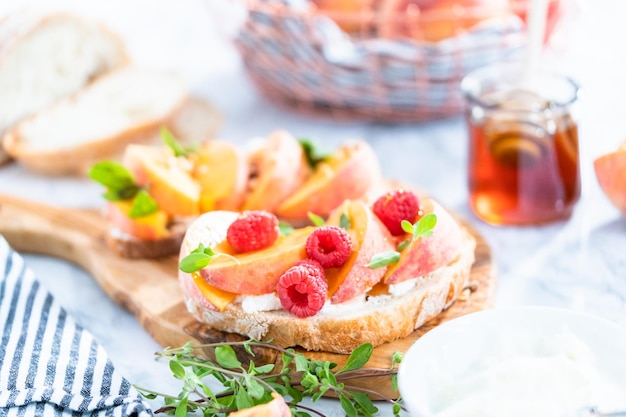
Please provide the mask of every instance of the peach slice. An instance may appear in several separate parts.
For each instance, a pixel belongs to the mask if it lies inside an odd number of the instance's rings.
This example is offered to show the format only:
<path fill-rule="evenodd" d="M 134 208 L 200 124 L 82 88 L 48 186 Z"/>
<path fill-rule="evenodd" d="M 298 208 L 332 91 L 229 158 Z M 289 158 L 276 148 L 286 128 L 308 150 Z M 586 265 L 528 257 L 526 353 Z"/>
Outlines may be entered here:
<path fill-rule="evenodd" d="M 269 248 L 236 255 L 226 240 L 226 233 L 229 226 L 239 214 L 234 212 L 220 211 L 212 211 L 202 215 L 191 224 L 185 236 L 180 254 L 181 259 L 197 247 L 199 243 L 212 247 L 216 253 L 225 254 L 215 258 L 205 267 L 198 272 L 209 285 L 230 293 L 260 295 L 274 292 L 277 283 L 281 275 L 289 268 L 299 261 L 306 258 L 305 242 L 314 227 L 299 228 L 286 236 L 282 236 Z"/>
<path fill-rule="evenodd" d="M 356 141 L 343 145 L 328 158 L 319 163 L 310 177 L 299 189 L 279 205 L 276 211 L 277 216 L 287 219 L 306 219 L 309 212 L 325 217 L 345 200 L 362 198 L 381 178 L 379 163 L 376 155 L 371 147 L 365 141 Z"/>
<path fill-rule="evenodd" d="M 169 235 L 167 228 L 169 217 L 162 209 L 145 216 L 134 218 L 129 217 L 132 205 L 132 201 L 116 201 L 114 202 L 108 202 L 106 206 L 106 212 L 111 224 L 122 232 L 140 239 L 147 240 L 155 240 L 165 237 Z"/>
<path fill-rule="evenodd" d="M 388 268 L 383 281 L 387 284 L 395 284 L 413 278 L 421 277 L 450 263 L 459 256 L 463 243 L 462 231 L 456 220 L 442 207 L 437 203 L 431 200 L 422 201 L 424 213 L 433 213 L 438 217 L 432 236 L 419 238 L 401 252 L 400 260 Z"/>
<path fill-rule="evenodd" d="M 248 166 L 245 157 L 241 151 L 230 143 L 223 141 L 215 140 L 206 142 L 202 145 L 194 159 L 194 167 L 191 175 L 198 181 L 201 188 L 200 201 L 200 211 L 205 212 L 215 210 L 238 210 L 242 205 L 246 195 L 246 189 L 248 177 Z"/>
<path fill-rule="evenodd" d="M 624 142 L 617 151 L 606 154 L 599 157 L 594 160 L 594 169 L 599 185 L 605 194 L 615 207 L 619 209 L 626 216 L 626 142 Z"/>
<path fill-rule="evenodd" d="M 482 21 L 490 18 L 506 16 L 513 12 L 508 0 L 383 0 L 379 10 L 381 16 L 379 30 L 381 36 L 385 38 L 398 38 L 405 37 L 432 42 L 437 42 L 463 33 Z"/>
<path fill-rule="evenodd" d="M 190 176 L 191 164 L 186 158 L 176 158 L 169 148 L 134 144 L 126 147 L 124 157 L 124 163 L 133 174 L 138 184 L 146 187 L 149 193 L 154 199 L 162 210 L 171 215 L 194 216 L 199 214 L 200 185 Z"/>
<path fill-rule="evenodd" d="M 189 274 L 179 271 L 179 282 L 185 293 L 198 305 L 206 309 L 216 311 L 223 311 L 237 296 L 237 294 L 224 291 L 212 286 L 204 281 L 200 273 L 195 273 Z"/>
<path fill-rule="evenodd" d="M 340 225 L 342 213 L 346 215 L 350 221 L 350 227 L 348 231 L 352 241 L 352 252 L 343 267 L 326 269 L 326 275 L 328 282 L 328 292 L 331 297 L 331 303 L 342 303 L 368 291 L 383 278 L 386 268 L 380 268 L 373 269 L 367 266 L 373 256 L 379 253 L 394 250 L 394 240 L 387 229 L 364 202 L 352 200 L 347 200 L 331 214 L 326 223 L 333 225 Z"/>
<path fill-rule="evenodd" d="M 273 212 L 285 199 L 304 183 L 310 172 L 303 149 L 299 142 L 286 131 L 278 130 L 271 134 L 262 148 L 251 155 L 250 160 L 252 177 L 249 183 L 250 192 L 243 205 L 242 210 L 265 210 Z"/>
<path fill-rule="evenodd" d="M 228 414 L 229 417 L 288 417 L 292 416 L 291 410 L 285 401 L 283 397 L 276 393 L 272 393 L 273 399 L 267 403 L 244 409 Z"/>
<path fill-rule="evenodd" d="M 314 0 L 313 2 L 317 7 L 318 11 L 329 17 L 337 23 L 340 28 L 349 33 L 362 32 L 368 28 L 370 22 L 365 18 L 373 8 L 373 0 Z"/>

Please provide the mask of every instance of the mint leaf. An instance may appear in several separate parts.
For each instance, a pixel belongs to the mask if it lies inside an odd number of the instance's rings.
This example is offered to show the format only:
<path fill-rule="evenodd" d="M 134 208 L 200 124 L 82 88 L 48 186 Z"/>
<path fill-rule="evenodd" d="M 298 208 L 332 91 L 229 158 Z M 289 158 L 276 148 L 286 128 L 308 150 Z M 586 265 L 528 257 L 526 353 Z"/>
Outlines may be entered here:
<path fill-rule="evenodd" d="M 156 212 L 159 208 L 157 203 L 150 195 L 147 191 L 143 190 L 139 190 L 136 194 L 129 212 L 129 217 L 132 219 L 149 215 Z"/>
<path fill-rule="evenodd" d="M 349 217 L 345 212 L 341 214 L 339 224 L 340 222 L 340 227 L 346 230 L 347 230 L 351 228 L 351 222 Z"/>
<path fill-rule="evenodd" d="M 101 161 L 92 166 L 88 173 L 90 178 L 111 190 L 119 190 L 132 187 L 136 187 L 134 178 L 128 169 L 121 164 L 113 161 Z"/>
<path fill-rule="evenodd" d="M 241 362 L 237 358 L 236 354 L 234 350 L 231 346 L 226 345 L 222 345 L 215 348 L 215 352 L 216 360 L 220 366 L 229 369 L 241 368 Z"/>
<path fill-rule="evenodd" d="M 433 213 L 429 213 L 418 220 L 414 227 L 413 236 L 413 240 L 414 240 L 420 237 L 427 237 L 432 235 L 437 222 L 437 216 Z"/>
<path fill-rule="evenodd" d="M 389 252 L 384 252 L 374 255 L 366 266 L 373 269 L 382 267 L 397 263 L 400 258 L 400 253 L 395 251 L 387 251 Z"/>
<path fill-rule="evenodd" d="M 330 156 L 332 152 L 323 149 L 308 138 L 300 138 L 298 140 L 304 152 L 308 164 L 313 170 L 317 165 L 317 164 Z"/>
<path fill-rule="evenodd" d="M 401 223 L 401 228 L 407 233 L 413 234 L 414 230 L 413 224 L 406 220 L 402 220 Z"/>
<path fill-rule="evenodd" d="M 205 247 L 201 242 L 199 246 L 182 259 L 179 263 L 179 269 L 184 272 L 189 273 L 196 272 L 205 267 L 216 257 L 220 255 L 215 253 L 210 247 Z"/>
<path fill-rule="evenodd" d="M 316 226 L 321 226 L 325 225 L 325 220 L 321 217 L 311 212 L 308 212 L 308 217 L 312 223 Z"/>
<path fill-rule="evenodd" d="M 369 360 L 373 352 L 373 347 L 372 343 L 363 343 L 353 350 L 349 357 L 344 366 L 338 373 L 343 372 L 349 371 L 362 368 Z"/>
<path fill-rule="evenodd" d="M 398 251 L 402 251 L 403 250 L 409 245 L 410 241 L 407 239 L 398 244 L 397 249 Z"/>
<path fill-rule="evenodd" d="M 280 221 L 278 227 L 279 227 L 279 231 L 281 236 L 288 236 L 289 234 L 293 233 L 294 229 L 290 224 Z"/>
<path fill-rule="evenodd" d="M 164 144 L 170 148 L 176 157 L 185 157 L 190 154 L 190 150 L 186 149 L 174 136 L 167 128 L 163 127 L 160 132 L 161 138 Z"/>
<path fill-rule="evenodd" d="M 409 221 L 405 220 L 401 221 L 401 226 L 404 231 L 412 235 L 412 239 L 409 243 L 415 242 L 418 238 L 423 237 L 427 237 L 431 236 L 436 225 L 437 221 L 437 216 L 433 213 L 429 213 L 419 219 L 415 224 L 411 224 Z M 404 245 L 403 241 L 400 245 Z M 403 246 L 402 250 L 403 248 L 407 246 Z"/>

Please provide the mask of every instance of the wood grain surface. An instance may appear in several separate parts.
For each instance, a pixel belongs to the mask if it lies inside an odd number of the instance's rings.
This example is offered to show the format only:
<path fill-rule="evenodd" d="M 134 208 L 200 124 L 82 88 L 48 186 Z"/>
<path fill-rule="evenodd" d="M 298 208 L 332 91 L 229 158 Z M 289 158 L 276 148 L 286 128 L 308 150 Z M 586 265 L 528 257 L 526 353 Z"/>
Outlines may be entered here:
<path fill-rule="evenodd" d="M 108 226 L 105 220 L 97 210 L 66 209 L 47 206 L 7 196 L 0 196 L 0 232 L 14 249 L 21 252 L 42 254 L 60 258 L 75 263 L 90 273 L 108 296 L 118 304 L 132 313 L 144 328 L 160 345 L 178 347 L 189 341 L 201 343 L 229 340 L 243 340 L 240 336 L 213 330 L 198 322 L 187 311 L 177 282 L 177 258 L 173 257 L 156 260 L 132 260 L 121 258 L 108 250 L 105 241 Z M 387 372 L 392 354 L 397 351 L 405 352 L 419 337 L 434 327 L 455 317 L 489 308 L 492 302 L 495 286 L 495 272 L 490 249 L 484 239 L 470 227 L 477 241 L 476 260 L 471 272 L 470 285 L 464 293 L 450 308 L 405 338 L 376 347 L 366 367 L 377 369 L 368 373 L 369 377 L 356 380 L 350 384 L 375 389 L 390 397 L 398 396 L 392 391 L 390 378 Z M 320 352 L 303 352 L 309 357 L 336 362 L 341 367 L 348 355 Z M 280 356 L 270 349 L 258 349 L 255 363 L 274 363 L 280 360 Z M 240 352 L 243 360 L 246 353 Z"/>

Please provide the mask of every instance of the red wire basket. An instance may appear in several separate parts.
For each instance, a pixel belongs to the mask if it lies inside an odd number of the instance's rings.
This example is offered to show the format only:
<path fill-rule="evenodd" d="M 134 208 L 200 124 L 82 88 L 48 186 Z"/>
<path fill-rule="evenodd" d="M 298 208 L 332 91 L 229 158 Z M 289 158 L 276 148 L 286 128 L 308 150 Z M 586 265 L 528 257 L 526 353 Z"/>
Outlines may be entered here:
<path fill-rule="evenodd" d="M 466 8 L 457 7 L 446 13 L 436 12 L 428 13 L 409 7 L 402 13 L 388 13 L 372 6 L 371 0 L 349 0 L 369 2 L 356 11 L 329 11 L 305 1 L 249 0 L 247 4 L 248 15 L 235 40 L 247 72 L 258 88 L 275 101 L 291 109 L 340 119 L 388 122 L 418 122 L 455 116 L 462 111 L 463 103 L 459 88 L 460 80 L 469 71 L 490 63 L 518 58 L 525 46 L 524 0 L 515 0 L 511 7 L 489 18 L 482 7 Z M 429 24 L 446 32 L 443 39 L 429 39 Z M 555 12 L 559 0 L 552 0 L 552 17 Z M 552 32 L 554 19 L 546 29 Z"/>

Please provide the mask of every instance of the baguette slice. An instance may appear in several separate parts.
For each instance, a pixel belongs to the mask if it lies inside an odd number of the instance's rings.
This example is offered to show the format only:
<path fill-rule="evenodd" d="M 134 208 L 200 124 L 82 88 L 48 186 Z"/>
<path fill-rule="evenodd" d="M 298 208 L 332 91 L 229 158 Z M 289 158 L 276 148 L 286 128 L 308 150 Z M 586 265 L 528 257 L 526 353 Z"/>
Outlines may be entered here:
<path fill-rule="evenodd" d="M 75 95 L 63 99 L 34 116 L 21 122 L 5 136 L 5 148 L 9 154 L 30 169 L 37 172 L 56 175 L 67 174 L 83 174 L 92 165 L 99 160 L 117 157 L 128 144 L 149 142 L 154 140 L 161 128 L 170 124 L 189 96 L 187 86 L 181 79 L 171 74 L 126 67 L 102 76 Z"/>
<path fill-rule="evenodd" d="M 424 276 L 409 280 L 397 285 L 389 292 L 378 295 L 365 295 L 344 303 L 327 305 L 313 317 L 299 318 L 281 309 L 263 309 L 249 308 L 245 305 L 251 298 L 238 297 L 221 311 L 206 301 L 191 275 L 179 271 L 179 281 L 187 307 L 197 320 L 218 331 L 235 333 L 259 340 L 272 340 L 273 344 L 283 347 L 299 346 L 308 350 L 341 353 L 349 353 L 362 343 L 371 342 L 375 346 L 407 336 L 422 325 L 439 314 L 457 300 L 468 284 L 471 268 L 475 259 L 475 240 L 468 230 L 459 224 L 462 237 L 462 244 L 457 257 L 446 265 Z M 198 241 L 210 246 L 224 239 L 225 228 L 218 223 L 232 221 L 233 212 L 213 212 L 201 217 L 189 227 L 181 248 L 182 256 L 197 246 Z M 256 307 L 261 303 L 275 304 L 270 294 L 254 301 Z"/>
<path fill-rule="evenodd" d="M 117 36 L 98 23 L 67 13 L 40 13 L 32 11 L 21 11 L 4 17 L 0 23 L 0 138 L 18 122 L 28 116 L 47 107 L 62 97 L 75 93 L 96 77 L 127 64 L 129 59 L 123 44 Z M 0 143 L 0 163 L 8 161 L 8 157 Z"/>

